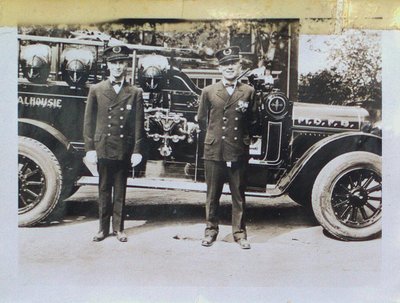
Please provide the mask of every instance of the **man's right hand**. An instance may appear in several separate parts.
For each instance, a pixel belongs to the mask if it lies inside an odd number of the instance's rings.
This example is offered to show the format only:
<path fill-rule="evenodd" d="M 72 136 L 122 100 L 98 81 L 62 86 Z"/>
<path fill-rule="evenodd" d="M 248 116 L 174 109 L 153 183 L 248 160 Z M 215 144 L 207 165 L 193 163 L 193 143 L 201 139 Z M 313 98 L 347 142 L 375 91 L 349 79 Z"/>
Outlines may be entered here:
<path fill-rule="evenodd" d="M 95 150 L 91 150 L 91 151 L 86 152 L 86 156 L 85 157 L 88 162 L 92 164 L 96 164 L 97 162 L 97 154 Z"/>

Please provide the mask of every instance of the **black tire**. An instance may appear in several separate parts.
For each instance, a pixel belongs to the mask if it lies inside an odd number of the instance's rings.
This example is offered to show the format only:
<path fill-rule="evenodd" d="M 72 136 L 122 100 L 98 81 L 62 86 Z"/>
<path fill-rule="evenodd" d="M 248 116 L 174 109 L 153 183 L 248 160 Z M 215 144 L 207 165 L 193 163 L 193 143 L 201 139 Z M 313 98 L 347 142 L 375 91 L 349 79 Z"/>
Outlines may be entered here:
<path fill-rule="evenodd" d="M 350 152 L 337 157 L 329 162 L 320 172 L 315 181 L 312 193 L 312 205 L 315 216 L 321 225 L 332 235 L 343 240 L 365 240 L 377 237 L 381 232 L 382 228 L 381 224 L 382 210 L 382 180 L 381 157 L 375 154 L 367 152 Z"/>
<path fill-rule="evenodd" d="M 59 162 L 53 153 L 44 145 L 38 141 L 30 138 L 19 136 L 18 156 L 19 196 L 18 201 L 19 205 L 18 210 L 18 224 L 20 227 L 25 226 L 32 226 L 48 217 L 55 209 L 59 201 L 62 187 L 62 171 Z"/>

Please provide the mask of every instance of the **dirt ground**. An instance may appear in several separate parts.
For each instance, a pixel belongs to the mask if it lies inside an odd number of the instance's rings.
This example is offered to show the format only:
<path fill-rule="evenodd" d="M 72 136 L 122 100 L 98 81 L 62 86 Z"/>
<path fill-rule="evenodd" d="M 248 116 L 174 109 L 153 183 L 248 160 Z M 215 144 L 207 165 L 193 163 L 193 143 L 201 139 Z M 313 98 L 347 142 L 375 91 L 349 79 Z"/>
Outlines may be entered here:
<path fill-rule="evenodd" d="M 303 208 L 296 205 L 286 197 L 269 201 L 259 198 L 248 198 L 248 237 L 252 245 L 252 250 L 242 250 L 233 242 L 231 233 L 229 195 L 222 198 L 222 220 L 218 240 L 210 249 L 200 246 L 204 228 L 204 193 L 194 193 L 178 191 L 146 190 L 130 189 L 127 196 L 128 218 L 125 223 L 126 232 L 129 238 L 127 243 L 119 243 L 114 236 L 97 243 L 90 241 L 98 227 L 96 200 L 97 192 L 95 187 L 86 187 L 78 191 L 66 204 L 66 214 L 63 220 L 44 223 L 40 227 L 19 229 L 18 266 L 18 281 L 12 302 L 206 302 L 375 302 L 382 294 L 376 291 L 381 288 L 381 239 L 362 242 L 343 242 L 328 237 Z"/>

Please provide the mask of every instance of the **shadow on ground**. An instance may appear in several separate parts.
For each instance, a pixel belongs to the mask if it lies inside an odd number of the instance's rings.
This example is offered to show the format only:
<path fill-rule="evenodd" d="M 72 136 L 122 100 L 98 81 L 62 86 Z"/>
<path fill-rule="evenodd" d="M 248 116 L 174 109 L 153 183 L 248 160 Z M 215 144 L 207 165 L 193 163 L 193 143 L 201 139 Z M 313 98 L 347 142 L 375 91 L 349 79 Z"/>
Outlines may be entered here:
<path fill-rule="evenodd" d="M 205 215 L 205 207 L 202 205 L 192 205 L 175 204 L 167 203 L 169 204 L 146 205 L 142 204 L 138 205 L 130 205 L 126 206 L 126 220 L 145 220 L 149 222 L 166 221 L 192 222 L 194 221 L 203 222 Z M 246 220 L 249 224 L 261 224 L 265 222 L 273 223 L 287 222 L 293 225 L 301 225 L 312 226 L 317 224 L 313 216 L 308 209 L 298 206 L 276 206 L 267 205 L 259 206 L 247 207 Z M 98 207 L 96 201 L 88 202 L 66 201 L 65 218 L 84 217 L 88 219 L 94 219 L 98 218 Z M 222 204 L 220 207 L 220 219 L 222 224 L 229 223 L 231 219 L 231 204 Z"/>

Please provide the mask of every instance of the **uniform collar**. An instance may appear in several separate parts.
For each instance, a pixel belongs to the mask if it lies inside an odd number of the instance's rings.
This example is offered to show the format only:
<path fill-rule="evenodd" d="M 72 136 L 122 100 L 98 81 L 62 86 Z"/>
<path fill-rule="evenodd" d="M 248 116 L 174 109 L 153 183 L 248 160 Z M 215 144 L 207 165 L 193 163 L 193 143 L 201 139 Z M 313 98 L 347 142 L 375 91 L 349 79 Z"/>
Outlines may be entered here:
<path fill-rule="evenodd" d="M 233 84 L 233 89 L 235 89 L 237 85 L 238 81 L 236 80 L 232 83 L 233 82 L 229 82 L 225 79 L 222 79 L 222 83 L 224 86 L 225 87 L 226 87 Z"/>
<path fill-rule="evenodd" d="M 126 79 L 125 76 L 120 80 L 116 80 L 114 77 L 110 76 L 109 79 L 109 80 L 112 84 L 113 81 L 120 82 L 122 83 L 120 84 L 124 84 Z"/>
<path fill-rule="evenodd" d="M 121 86 L 120 91 L 117 93 L 111 83 L 111 79 L 109 78 L 102 83 L 104 83 L 104 87 L 103 94 L 104 95 L 111 101 L 111 105 L 116 104 L 124 100 L 132 94 L 129 86 L 122 83 Z"/>
<path fill-rule="evenodd" d="M 111 84 L 115 81 L 116 81 L 114 77 L 110 76 L 109 79 L 111 85 L 116 93 L 117 94 L 119 93 L 121 89 L 125 82 L 125 77 L 122 78 L 121 81 L 117 81 L 117 82 L 121 82 L 118 87 L 117 84 L 113 85 Z"/>

